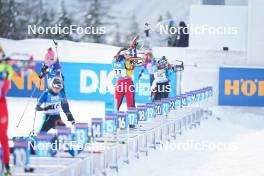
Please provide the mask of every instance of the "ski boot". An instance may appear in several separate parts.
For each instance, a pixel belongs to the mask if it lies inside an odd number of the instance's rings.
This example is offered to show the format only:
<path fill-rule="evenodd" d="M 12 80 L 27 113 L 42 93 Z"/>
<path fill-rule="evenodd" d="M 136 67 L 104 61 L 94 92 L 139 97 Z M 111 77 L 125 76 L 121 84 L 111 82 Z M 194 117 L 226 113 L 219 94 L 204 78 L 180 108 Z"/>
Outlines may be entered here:
<path fill-rule="evenodd" d="M 4 176 L 12 176 L 10 169 L 9 171 L 4 172 Z"/>
<path fill-rule="evenodd" d="M 28 136 L 29 137 L 34 138 L 38 135 L 33 131 L 31 131 Z"/>
<path fill-rule="evenodd" d="M 4 171 L 4 176 L 12 176 L 10 168 L 11 167 L 7 164 L 6 166 L 5 164 Z"/>
<path fill-rule="evenodd" d="M 33 173 L 35 169 L 31 167 L 26 167 L 24 170 L 25 173 Z"/>

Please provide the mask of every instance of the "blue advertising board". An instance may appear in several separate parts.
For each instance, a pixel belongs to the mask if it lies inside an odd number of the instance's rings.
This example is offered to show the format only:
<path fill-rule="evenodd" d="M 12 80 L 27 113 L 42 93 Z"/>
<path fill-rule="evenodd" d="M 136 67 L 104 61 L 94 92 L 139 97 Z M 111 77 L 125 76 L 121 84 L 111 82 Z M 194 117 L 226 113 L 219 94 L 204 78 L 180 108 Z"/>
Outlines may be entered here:
<path fill-rule="evenodd" d="M 67 95 L 68 99 L 83 100 L 110 101 L 114 100 L 114 91 L 115 79 L 111 64 L 78 63 L 62 62 L 62 71 L 64 76 L 65 88 Z M 35 86 L 40 87 L 40 92 L 38 88 L 34 93 L 33 97 L 39 96 L 41 92 L 45 89 L 45 83 L 43 79 L 41 84 L 37 73 L 41 72 L 40 71 L 41 64 L 39 61 L 36 66 L 36 71 L 28 74 L 29 75 L 24 75 L 20 73 L 16 73 L 12 79 L 11 88 L 7 96 L 20 97 L 29 97 L 34 89 Z M 134 84 L 136 92 L 135 95 L 136 102 L 140 103 L 149 102 L 150 100 L 150 82 L 148 74 L 143 74 L 139 80 L 138 76 L 141 70 L 141 67 L 136 67 L 134 74 Z M 170 77 L 171 91 L 169 96 L 175 96 L 176 88 L 176 75 L 174 72 Z"/>
<path fill-rule="evenodd" d="M 35 67 L 35 71 L 30 72 L 26 72 L 23 68 L 18 72 L 18 70 L 15 71 L 13 75 L 11 83 L 11 87 L 9 91 L 8 92 L 7 96 L 16 97 L 30 97 L 32 93 L 33 98 L 34 97 L 36 97 L 40 95 L 43 90 L 45 90 L 46 84 L 44 79 L 40 80 L 38 77 L 38 73 L 40 73 L 41 66 L 41 62 L 37 62 Z M 36 86 L 37 88 L 36 90 L 35 88 Z"/>
<path fill-rule="evenodd" d="M 241 68 L 221 67 L 219 71 L 219 105 L 244 106 L 264 106 L 264 68 Z"/>

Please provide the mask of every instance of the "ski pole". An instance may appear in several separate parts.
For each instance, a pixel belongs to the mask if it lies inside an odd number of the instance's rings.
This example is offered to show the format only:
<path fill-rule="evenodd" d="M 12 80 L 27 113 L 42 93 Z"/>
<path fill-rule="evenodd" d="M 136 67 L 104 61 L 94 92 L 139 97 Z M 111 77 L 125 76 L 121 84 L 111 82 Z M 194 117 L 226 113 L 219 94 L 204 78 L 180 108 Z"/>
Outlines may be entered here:
<path fill-rule="evenodd" d="M 54 46 L 55 44 L 56 53 L 56 57 L 57 61 L 55 61 L 59 63 L 60 61 L 59 62 L 58 48 L 58 42 L 56 42 L 53 38 Z M 60 77 L 63 78 L 62 72 L 60 72 Z"/>
<path fill-rule="evenodd" d="M 56 52 L 56 56 L 58 57 L 56 57 L 58 62 L 59 62 L 58 49 L 58 42 L 56 42 L 53 38 L 53 41 L 55 46 Z"/>
<path fill-rule="evenodd" d="M 36 116 L 37 111 L 35 109 L 34 118 L 33 125 L 33 129 L 29 134 L 30 137 L 33 137 L 35 134 L 34 130 L 35 126 L 35 122 Z"/>
<path fill-rule="evenodd" d="M 25 114 L 26 110 L 27 110 L 30 103 L 30 100 L 33 96 L 37 88 L 37 86 L 35 86 L 32 92 L 26 105 L 20 118 L 19 121 L 16 126 L 18 128 Z M 41 80 L 40 81 L 41 83 Z"/>
<path fill-rule="evenodd" d="M 35 109 L 35 113 L 34 112 L 33 129 L 32 129 L 32 135 L 34 135 L 35 134 L 35 122 L 36 122 L 36 114 L 37 114 L 37 110 Z M 38 92 L 37 101 L 37 103 L 40 95 L 40 91 Z M 39 83 L 39 87 L 41 87 L 41 79 Z M 40 89 L 39 89 L 40 90 Z"/>

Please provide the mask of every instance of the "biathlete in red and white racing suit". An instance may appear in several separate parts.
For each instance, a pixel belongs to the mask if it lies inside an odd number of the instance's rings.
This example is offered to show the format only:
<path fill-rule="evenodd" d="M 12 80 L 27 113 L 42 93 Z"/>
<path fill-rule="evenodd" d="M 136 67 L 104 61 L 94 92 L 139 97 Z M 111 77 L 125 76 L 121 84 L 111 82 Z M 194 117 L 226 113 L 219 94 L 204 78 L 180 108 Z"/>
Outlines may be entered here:
<path fill-rule="evenodd" d="M 133 80 L 133 76 L 134 70 L 137 65 L 141 65 L 145 63 L 144 62 L 145 58 L 143 58 L 137 57 L 137 42 L 138 36 L 136 36 L 132 41 L 129 49 L 123 48 L 119 50 L 112 63 L 112 68 L 115 74 L 116 79 L 115 92 L 114 98 L 115 102 L 115 111 L 118 111 L 122 103 L 124 96 L 126 96 L 126 98 L 127 108 L 134 107 L 135 107 L 135 90 Z"/>

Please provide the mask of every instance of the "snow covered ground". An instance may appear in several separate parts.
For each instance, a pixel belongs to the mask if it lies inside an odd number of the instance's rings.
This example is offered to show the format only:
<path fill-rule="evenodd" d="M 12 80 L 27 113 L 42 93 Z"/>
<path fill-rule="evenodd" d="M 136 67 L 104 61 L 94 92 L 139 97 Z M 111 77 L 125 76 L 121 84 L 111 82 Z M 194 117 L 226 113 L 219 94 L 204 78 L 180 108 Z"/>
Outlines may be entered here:
<path fill-rule="evenodd" d="M 215 107 L 213 110 L 213 117 L 207 121 L 203 121 L 201 127 L 192 130 L 185 133 L 175 141 L 172 141 L 173 144 L 165 144 L 166 147 L 157 151 L 152 151 L 148 157 L 143 156 L 141 159 L 133 161 L 130 165 L 124 165 L 120 170 L 118 175 L 123 176 L 143 176 L 147 175 L 156 176 L 173 176 L 177 175 L 182 176 L 192 176 L 196 175 L 211 176 L 263 176 L 264 174 L 263 166 L 264 160 L 263 156 L 264 152 L 264 108 L 249 108 L 227 107 Z M 221 120 L 216 120 L 217 116 Z"/>

